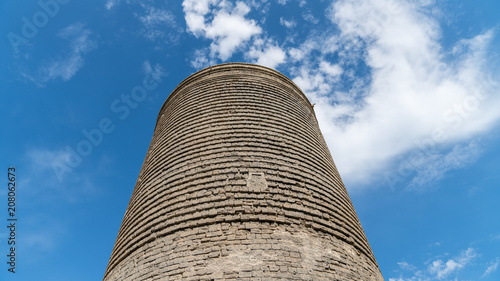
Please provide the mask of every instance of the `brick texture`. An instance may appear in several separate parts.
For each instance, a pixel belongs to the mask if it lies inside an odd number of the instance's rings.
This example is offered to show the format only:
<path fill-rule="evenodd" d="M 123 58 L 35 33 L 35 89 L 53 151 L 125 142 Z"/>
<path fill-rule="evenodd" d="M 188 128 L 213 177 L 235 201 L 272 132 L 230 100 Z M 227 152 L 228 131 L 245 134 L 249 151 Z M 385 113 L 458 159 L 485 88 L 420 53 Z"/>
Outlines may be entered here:
<path fill-rule="evenodd" d="M 206 68 L 188 77 L 170 94 L 160 111 L 153 137 L 120 228 L 103 280 L 382 280 L 382 276 L 354 209 L 321 133 L 311 104 L 298 87 L 289 79 L 275 70 L 251 64 L 229 63 Z"/>

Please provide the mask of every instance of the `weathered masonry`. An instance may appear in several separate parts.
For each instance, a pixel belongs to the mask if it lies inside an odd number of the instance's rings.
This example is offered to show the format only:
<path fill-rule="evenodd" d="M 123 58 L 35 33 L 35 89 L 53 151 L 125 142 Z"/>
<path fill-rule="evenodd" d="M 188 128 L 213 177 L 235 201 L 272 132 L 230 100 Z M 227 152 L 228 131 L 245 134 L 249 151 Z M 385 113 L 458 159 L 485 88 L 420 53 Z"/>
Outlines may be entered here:
<path fill-rule="evenodd" d="M 365 280 L 383 280 L 374 256 L 320 130 L 311 104 L 299 88 L 289 79 L 277 71 L 261 66 L 239 63 L 230 63 L 209 67 L 193 74 L 178 85 L 165 102 L 159 114 L 154 134 L 123 220 L 103 280 Z"/>

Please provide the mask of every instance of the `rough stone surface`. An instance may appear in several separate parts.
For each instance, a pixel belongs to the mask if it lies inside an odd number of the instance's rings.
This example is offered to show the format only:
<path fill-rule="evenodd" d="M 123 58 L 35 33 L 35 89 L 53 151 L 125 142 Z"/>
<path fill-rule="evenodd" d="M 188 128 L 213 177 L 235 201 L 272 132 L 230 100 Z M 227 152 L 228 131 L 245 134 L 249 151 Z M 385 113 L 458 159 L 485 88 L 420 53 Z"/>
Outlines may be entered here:
<path fill-rule="evenodd" d="M 260 66 L 236 63 L 213 66 L 200 71 L 185 79 L 170 95 L 160 111 L 153 137 L 126 212 L 103 280 L 351 280 L 383 280 L 382 276 L 354 209 L 321 133 L 311 103 L 293 82 L 279 72 Z"/>

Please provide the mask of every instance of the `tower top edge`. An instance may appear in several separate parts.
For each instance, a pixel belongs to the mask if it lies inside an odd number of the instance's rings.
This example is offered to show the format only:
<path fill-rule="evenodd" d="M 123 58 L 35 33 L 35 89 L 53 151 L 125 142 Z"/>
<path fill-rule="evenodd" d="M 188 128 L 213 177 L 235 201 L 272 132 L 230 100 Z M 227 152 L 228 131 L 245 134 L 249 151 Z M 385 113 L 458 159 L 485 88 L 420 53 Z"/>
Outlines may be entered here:
<path fill-rule="evenodd" d="M 311 112 L 314 114 L 313 108 L 308 98 L 302 91 L 290 78 L 278 71 L 274 69 L 264 66 L 256 64 L 247 63 L 239 62 L 228 62 L 230 63 L 225 63 L 213 65 L 202 69 L 195 72 L 190 75 L 181 82 L 178 85 L 169 95 L 163 104 L 160 110 L 157 118 L 157 122 L 158 122 L 162 113 L 164 108 L 171 98 L 173 96 L 183 88 L 198 79 L 210 74 L 224 71 L 237 70 L 243 70 L 254 71 L 271 75 L 281 79 L 284 82 L 293 88 L 295 88 L 299 94 L 307 103 L 310 108 Z"/>

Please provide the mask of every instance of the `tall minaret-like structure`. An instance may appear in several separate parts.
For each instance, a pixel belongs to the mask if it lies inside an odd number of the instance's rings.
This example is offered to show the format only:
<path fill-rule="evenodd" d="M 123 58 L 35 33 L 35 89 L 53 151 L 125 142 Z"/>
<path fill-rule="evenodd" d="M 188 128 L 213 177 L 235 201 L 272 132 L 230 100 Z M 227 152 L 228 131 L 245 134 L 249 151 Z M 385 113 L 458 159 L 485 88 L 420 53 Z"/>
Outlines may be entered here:
<path fill-rule="evenodd" d="M 174 89 L 160 110 L 153 137 L 120 228 L 104 277 L 104 281 L 177 280 L 383 280 L 382 276 L 364 232 L 319 128 L 311 103 L 297 86 L 283 74 L 262 66 L 239 63 L 227 63 L 206 68 L 189 76 Z"/>

